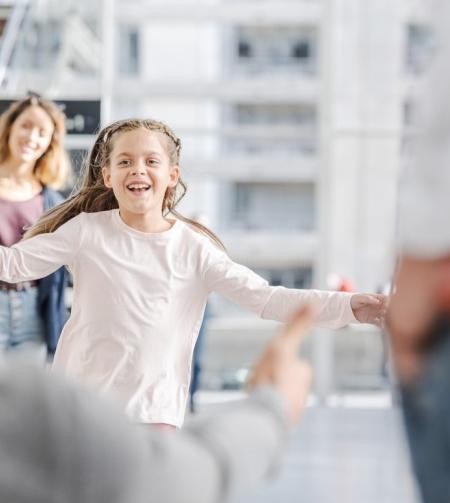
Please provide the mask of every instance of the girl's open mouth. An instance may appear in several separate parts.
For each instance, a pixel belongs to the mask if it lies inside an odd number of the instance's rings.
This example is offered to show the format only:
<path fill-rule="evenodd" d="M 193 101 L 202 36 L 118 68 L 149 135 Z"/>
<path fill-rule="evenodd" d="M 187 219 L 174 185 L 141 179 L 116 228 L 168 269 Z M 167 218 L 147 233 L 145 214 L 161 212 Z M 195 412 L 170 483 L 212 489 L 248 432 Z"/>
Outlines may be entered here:
<path fill-rule="evenodd" d="M 127 189 L 136 194 L 139 194 L 149 190 L 152 187 L 148 184 L 144 183 L 132 183 L 128 185 L 127 184 Z"/>

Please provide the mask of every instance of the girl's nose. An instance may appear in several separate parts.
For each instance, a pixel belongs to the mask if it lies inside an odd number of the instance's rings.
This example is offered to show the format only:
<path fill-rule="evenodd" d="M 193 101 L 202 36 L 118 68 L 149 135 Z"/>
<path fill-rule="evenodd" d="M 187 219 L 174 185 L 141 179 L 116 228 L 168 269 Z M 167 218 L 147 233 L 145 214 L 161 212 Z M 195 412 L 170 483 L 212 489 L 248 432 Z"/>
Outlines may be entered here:
<path fill-rule="evenodd" d="M 130 174 L 133 176 L 140 175 L 144 175 L 145 173 L 144 167 L 136 166 L 132 168 Z"/>

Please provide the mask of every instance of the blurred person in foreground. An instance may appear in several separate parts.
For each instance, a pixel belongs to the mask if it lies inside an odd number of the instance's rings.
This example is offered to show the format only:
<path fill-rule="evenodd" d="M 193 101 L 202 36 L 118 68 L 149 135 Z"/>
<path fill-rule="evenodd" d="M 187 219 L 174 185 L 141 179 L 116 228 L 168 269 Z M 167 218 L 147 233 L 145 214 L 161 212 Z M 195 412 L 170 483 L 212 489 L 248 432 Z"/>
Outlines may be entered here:
<path fill-rule="evenodd" d="M 312 318 L 308 309 L 301 309 L 270 344 L 256 363 L 249 384 L 249 398 L 224 408 L 217 416 L 198 418 L 173 435 L 131 424 L 123 413 L 91 392 L 68 382 L 56 374 L 50 374 L 27 363 L 11 365 L 5 358 L 0 365 L 0 501 L 11 503 L 182 503 L 217 503 L 230 501 L 234 494 L 257 484 L 276 473 L 288 432 L 297 422 L 304 408 L 311 380 L 311 369 L 297 357 L 300 343 L 310 326 Z"/>
<path fill-rule="evenodd" d="M 70 172 L 68 159 L 63 146 L 65 131 L 65 116 L 55 103 L 44 99 L 33 93 L 25 98 L 12 103 L 0 117 L 0 246 L 11 246 L 21 240 L 26 228 L 35 223 L 44 212 L 63 201 L 63 197 L 56 191 L 65 185 Z M 23 281 L 16 283 L 0 282 L 0 351 L 15 352 L 22 350 L 32 350 L 53 355 L 60 334 L 67 317 L 64 299 L 64 292 L 69 274 L 62 268 L 38 281 Z"/>
<path fill-rule="evenodd" d="M 400 255 L 395 279 L 394 294 L 391 300 L 387 321 L 401 393 L 405 422 L 414 468 L 423 499 L 427 503 L 448 503 L 450 499 L 450 97 L 450 2 L 446 0 L 432 0 L 429 6 L 437 43 L 437 47 L 424 83 L 417 119 L 419 131 L 412 143 L 412 157 L 400 188 L 399 228 L 400 240 Z"/>

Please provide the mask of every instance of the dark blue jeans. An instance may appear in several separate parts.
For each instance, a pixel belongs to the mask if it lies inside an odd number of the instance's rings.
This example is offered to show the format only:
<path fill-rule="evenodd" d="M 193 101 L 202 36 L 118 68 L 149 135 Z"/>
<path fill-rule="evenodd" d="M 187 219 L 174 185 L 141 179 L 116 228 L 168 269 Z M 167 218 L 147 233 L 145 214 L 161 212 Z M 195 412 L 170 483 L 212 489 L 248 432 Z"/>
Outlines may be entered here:
<path fill-rule="evenodd" d="M 423 498 L 425 503 L 450 503 L 450 316 L 437 323 L 433 335 L 432 344 L 427 351 L 427 358 L 422 375 L 418 381 L 409 386 L 402 386 L 401 391 L 404 417 L 412 459 L 413 466 Z"/>
<path fill-rule="evenodd" d="M 205 334 L 207 321 L 210 316 L 209 306 L 206 304 L 203 320 L 201 325 L 196 343 L 194 349 L 192 364 L 192 373 L 190 387 L 190 411 L 195 413 L 195 394 L 199 388 L 201 369 L 202 371 L 202 363 L 203 351 L 205 343 Z"/>

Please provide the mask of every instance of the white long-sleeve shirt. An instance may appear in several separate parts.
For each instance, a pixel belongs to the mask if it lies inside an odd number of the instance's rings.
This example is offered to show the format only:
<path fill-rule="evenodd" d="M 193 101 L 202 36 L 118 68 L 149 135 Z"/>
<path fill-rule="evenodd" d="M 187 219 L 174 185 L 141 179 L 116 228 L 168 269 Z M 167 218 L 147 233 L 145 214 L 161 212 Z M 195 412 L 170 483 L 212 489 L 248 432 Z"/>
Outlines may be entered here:
<path fill-rule="evenodd" d="M 112 392 L 122 401 L 129 418 L 139 422 L 158 422 L 182 426 L 190 379 L 192 351 L 199 331 L 208 294 L 215 291 L 266 319 L 287 321 L 296 308 L 305 303 L 311 304 L 317 313 L 317 322 L 324 326 L 336 328 L 356 321 L 350 305 L 350 294 L 312 290 L 298 290 L 269 286 L 267 282 L 247 268 L 235 263 L 204 236 L 177 220 L 168 232 L 144 233 L 127 226 L 122 220 L 117 209 L 98 213 L 83 213 L 67 222 L 52 233 L 39 235 L 8 248 L 0 246 L 0 279 L 9 282 L 36 279 L 46 275 L 66 264 L 74 275 L 74 289 L 71 315 L 64 328 L 55 354 L 54 365 L 75 379 L 89 383 L 106 392 Z"/>
<path fill-rule="evenodd" d="M 419 134 L 412 140 L 411 159 L 404 172 L 401 182 L 399 194 L 399 234 L 401 251 L 409 255 L 426 258 L 436 258 L 450 255 L 450 81 L 450 33 L 449 29 L 450 5 L 449 0 L 429 0 L 428 6 L 437 42 L 436 50 L 429 69 L 421 85 L 417 100 L 418 111 L 416 119 Z"/>

